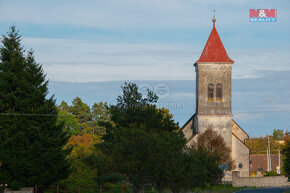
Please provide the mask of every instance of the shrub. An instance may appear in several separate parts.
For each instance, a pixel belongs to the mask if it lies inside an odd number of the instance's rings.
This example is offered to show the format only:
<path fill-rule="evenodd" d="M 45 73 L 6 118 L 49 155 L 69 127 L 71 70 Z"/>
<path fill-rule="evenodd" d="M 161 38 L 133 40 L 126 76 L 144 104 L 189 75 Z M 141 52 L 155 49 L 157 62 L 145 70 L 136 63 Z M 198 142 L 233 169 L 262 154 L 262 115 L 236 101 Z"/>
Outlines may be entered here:
<path fill-rule="evenodd" d="M 21 189 L 21 185 L 19 181 L 13 180 L 15 181 L 12 181 L 9 185 L 9 187 L 13 190 L 20 190 Z"/>
<path fill-rule="evenodd" d="M 268 171 L 270 172 L 266 172 L 265 176 L 277 176 L 278 175 L 276 171 Z"/>

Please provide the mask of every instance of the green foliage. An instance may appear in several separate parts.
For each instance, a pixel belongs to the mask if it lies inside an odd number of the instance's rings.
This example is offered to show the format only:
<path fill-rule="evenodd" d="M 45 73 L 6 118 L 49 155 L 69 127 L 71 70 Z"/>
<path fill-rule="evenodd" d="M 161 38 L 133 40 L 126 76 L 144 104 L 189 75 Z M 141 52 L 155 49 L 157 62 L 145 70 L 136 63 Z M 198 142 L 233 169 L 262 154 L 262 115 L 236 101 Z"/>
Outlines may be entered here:
<path fill-rule="evenodd" d="M 39 193 L 44 187 L 68 176 L 69 172 L 69 164 L 66 159 L 69 150 L 62 150 L 67 140 L 67 135 L 63 130 L 62 125 L 57 125 L 57 120 L 58 112 L 53 97 L 47 97 L 48 90 L 47 86 L 49 82 L 45 80 L 45 75 L 40 64 L 35 62 L 33 52 L 25 52 L 21 43 L 21 37 L 16 31 L 13 25 L 7 35 L 2 38 L 2 45 L 0 49 L 0 114 L 0 156 L 2 163 L 0 170 L 0 183 L 9 185 L 15 181 L 19 182 L 21 186 L 30 186 L 39 185 Z"/>
<path fill-rule="evenodd" d="M 152 183 L 157 188 L 158 192 L 162 192 L 166 187 L 170 187 L 173 192 L 178 192 L 182 189 L 188 189 L 199 186 L 205 186 L 215 182 L 217 177 L 221 176 L 221 172 L 218 167 L 217 157 L 212 156 L 206 148 L 190 149 L 186 149 L 186 141 L 182 132 L 177 132 L 179 126 L 174 122 L 173 117 L 166 109 L 157 109 L 154 104 L 157 100 L 156 96 L 153 92 L 149 91 L 147 97 L 143 97 L 134 83 L 126 83 L 122 88 L 123 94 L 117 98 L 117 105 L 110 106 L 111 118 L 115 125 L 108 123 L 104 124 L 107 130 L 106 134 L 103 138 L 104 142 L 100 146 L 103 152 L 111 162 L 111 170 L 126 175 L 133 187 L 133 192 L 141 192 L 145 183 Z"/>
<path fill-rule="evenodd" d="M 152 133 L 150 137 L 151 137 L 152 142 L 150 147 L 151 151 L 148 156 L 149 170 L 149 177 L 151 181 L 155 184 L 159 192 L 160 192 L 174 182 L 173 179 L 178 178 L 182 178 L 183 172 L 181 169 L 184 162 L 183 163 L 184 154 L 183 150 L 185 149 L 186 142 L 183 137 L 181 133 L 171 132 L 163 132 L 161 136 L 157 133 Z"/>
<path fill-rule="evenodd" d="M 82 101 L 81 98 L 77 97 L 72 101 L 72 106 L 69 107 L 70 112 L 77 117 L 78 120 L 81 126 L 81 132 L 84 133 L 88 133 L 90 129 L 89 124 L 91 122 L 92 118 L 90 108 L 87 104 Z"/>
<path fill-rule="evenodd" d="M 283 152 L 284 156 L 282 157 L 284 157 L 283 162 L 283 169 L 285 173 L 289 180 L 290 178 L 290 141 L 287 137 L 285 141 L 285 147 L 284 145 Z"/>
<path fill-rule="evenodd" d="M 171 181 L 169 186 L 173 193 L 184 192 L 195 189 L 200 188 L 204 188 L 210 185 L 216 184 L 218 179 L 222 178 L 223 172 L 218 168 L 220 159 L 216 159 L 216 157 L 204 147 L 199 145 L 199 147 L 195 146 L 196 147 L 191 147 L 186 149 L 183 153 L 178 159 L 180 159 L 180 163 L 176 169 L 171 175 Z"/>
<path fill-rule="evenodd" d="M 104 123 L 108 122 L 112 124 L 108 105 L 104 102 L 96 103 L 90 108 L 90 106 L 83 102 L 81 98 L 77 97 L 72 101 L 72 105 L 70 107 L 66 102 L 62 101 L 58 107 L 60 114 L 59 112 L 58 122 L 64 122 L 65 129 L 72 135 L 81 134 L 89 134 L 101 136 L 105 134 L 106 130 L 104 126 L 100 123 Z"/>
<path fill-rule="evenodd" d="M 276 129 L 278 130 L 274 129 L 273 134 L 273 139 L 276 140 L 282 140 L 282 138 L 284 135 L 283 129 Z"/>
<path fill-rule="evenodd" d="M 110 118 L 109 110 L 107 104 L 102 102 L 94 104 L 91 108 L 78 97 L 72 100 L 72 105 L 68 105 L 66 102 L 62 101 L 58 108 L 59 112 L 58 121 L 64 124 L 64 128 L 71 136 L 66 146 L 68 148 L 72 148 L 72 152 L 68 157 L 71 164 L 71 173 L 68 178 L 59 182 L 62 192 L 72 192 L 76 190 L 79 185 L 83 186 L 87 192 L 94 192 L 100 182 L 106 184 L 106 183 L 102 181 L 114 182 L 117 180 L 113 174 L 108 173 L 109 169 L 107 168 L 111 168 L 110 162 L 99 150 L 95 144 L 100 143 L 100 136 L 104 136 L 106 129 L 102 124 L 109 123 L 113 125 L 113 123 Z"/>
<path fill-rule="evenodd" d="M 70 106 L 64 101 L 62 101 L 60 105 L 58 107 L 59 109 L 65 111 L 70 112 Z"/>
<path fill-rule="evenodd" d="M 249 149 L 251 149 L 251 153 L 254 154 L 266 154 L 267 152 L 268 142 L 268 138 L 266 137 L 261 137 L 257 138 L 251 138 L 247 140 L 246 139 L 246 144 Z M 269 136 L 270 142 L 271 151 L 276 151 L 282 149 L 282 145 L 275 140 L 274 140 L 272 136 Z"/>
<path fill-rule="evenodd" d="M 71 172 L 69 176 L 65 179 L 57 182 L 59 185 L 61 192 L 65 193 L 69 193 L 74 192 L 78 189 L 78 186 L 86 187 L 86 192 L 95 192 L 98 186 L 94 179 L 97 175 L 97 171 L 93 164 L 86 159 L 91 156 L 99 152 L 95 149 L 95 143 L 100 143 L 100 138 L 86 134 L 80 135 L 72 136 L 67 143 L 66 148 L 72 149 L 71 153 L 68 156 L 71 166 Z M 55 190 L 56 184 L 50 187 L 50 191 Z"/>
<path fill-rule="evenodd" d="M 91 109 L 92 117 L 92 121 L 90 125 L 93 129 L 92 128 L 92 132 L 100 136 L 102 136 L 106 133 L 106 129 L 102 124 L 107 122 L 113 124 L 113 123 L 111 120 L 110 111 L 109 113 L 109 108 L 106 102 L 101 102 L 99 103 L 94 103 L 94 104 Z"/>
<path fill-rule="evenodd" d="M 192 192 L 195 193 L 229 193 L 238 192 L 238 190 L 249 189 L 254 189 L 254 187 L 233 187 L 232 184 L 217 184 L 219 185 L 209 186 L 205 188 L 197 188 Z"/>
<path fill-rule="evenodd" d="M 79 122 L 75 115 L 72 114 L 67 111 L 60 108 L 59 107 L 59 111 L 57 121 L 58 124 L 63 124 L 65 132 L 70 136 L 73 136 L 78 134 L 80 130 L 80 126 L 81 127 Z"/>
<path fill-rule="evenodd" d="M 185 143 L 183 136 L 173 131 L 178 129 L 178 125 L 174 123 L 173 119 L 163 111 L 158 109 L 152 103 L 157 101 L 156 95 L 149 91 L 147 97 L 143 98 L 136 85 L 129 83 L 124 83 L 126 84 L 122 87 L 123 95 L 118 97 L 116 105 L 110 107 L 112 120 L 115 124 L 115 126 L 107 124 L 107 134 L 103 137 L 104 141 L 102 145 L 103 152 L 112 159 L 115 171 L 125 174 L 133 185 L 134 192 L 140 192 L 144 184 L 151 181 L 155 183 L 158 189 L 162 190 L 169 179 L 167 173 L 170 169 L 175 158 L 176 152 L 180 153 Z M 180 141 L 182 145 L 178 145 Z"/>
<path fill-rule="evenodd" d="M 276 171 L 270 171 L 266 172 L 265 176 L 277 176 L 278 175 Z"/>
<path fill-rule="evenodd" d="M 9 185 L 9 187 L 13 190 L 20 190 L 21 188 L 21 183 L 19 181 L 16 180 L 12 181 Z"/>
<path fill-rule="evenodd" d="M 124 179 L 123 178 L 119 173 L 108 173 L 110 174 L 101 175 L 96 178 L 96 179 L 98 183 L 98 184 L 103 185 L 107 183 L 114 183 L 116 184 Z"/>
<path fill-rule="evenodd" d="M 109 184 L 105 184 L 102 188 L 102 191 L 106 193 L 121 193 L 122 191 L 122 184 L 117 184 L 107 183 Z M 133 193 L 133 191 L 130 185 L 124 184 L 123 185 L 123 193 Z M 144 192 L 148 192 L 148 193 L 150 192 L 145 190 L 147 189 L 144 189 Z"/>
<path fill-rule="evenodd" d="M 223 174 L 222 170 L 219 169 L 220 159 L 215 155 L 211 153 L 208 149 L 203 146 L 199 146 L 195 148 L 191 148 L 189 151 L 190 158 L 192 161 L 192 163 L 188 163 L 191 170 L 188 175 L 190 175 L 190 178 L 193 183 L 190 187 L 206 187 L 207 185 L 211 185 L 216 184 L 217 180 L 221 178 Z"/>

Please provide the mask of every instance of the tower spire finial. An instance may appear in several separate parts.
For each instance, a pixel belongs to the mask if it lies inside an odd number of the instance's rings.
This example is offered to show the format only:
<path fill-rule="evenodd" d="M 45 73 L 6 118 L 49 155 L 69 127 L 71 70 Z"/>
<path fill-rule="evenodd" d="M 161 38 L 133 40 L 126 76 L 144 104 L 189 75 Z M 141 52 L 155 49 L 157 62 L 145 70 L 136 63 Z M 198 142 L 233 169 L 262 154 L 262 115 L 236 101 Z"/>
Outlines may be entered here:
<path fill-rule="evenodd" d="M 215 15 L 216 10 L 214 8 L 213 13 L 213 19 L 212 20 L 214 28 L 215 26 L 215 24 L 216 20 Z"/>

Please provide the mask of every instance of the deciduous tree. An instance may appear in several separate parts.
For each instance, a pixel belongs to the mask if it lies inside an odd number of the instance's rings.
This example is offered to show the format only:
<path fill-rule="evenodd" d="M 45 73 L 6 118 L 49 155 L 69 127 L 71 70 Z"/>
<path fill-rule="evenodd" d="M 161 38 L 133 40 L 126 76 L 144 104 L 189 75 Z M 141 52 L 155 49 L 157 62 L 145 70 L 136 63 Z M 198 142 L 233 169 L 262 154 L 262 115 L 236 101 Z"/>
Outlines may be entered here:
<path fill-rule="evenodd" d="M 70 137 L 76 135 L 80 132 L 80 127 L 81 127 L 79 122 L 75 115 L 74 115 L 63 109 L 59 107 L 58 110 L 59 110 L 58 114 L 57 123 L 59 124 L 63 124 L 63 126 L 65 131 Z"/>
<path fill-rule="evenodd" d="M 196 145 L 198 148 L 203 147 L 209 151 L 211 155 L 213 155 L 218 160 L 220 164 L 224 164 L 226 163 L 230 164 L 231 162 L 231 150 L 222 137 L 210 127 L 209 126 L 206 131 L 198 136 L 197 143 Z"/>

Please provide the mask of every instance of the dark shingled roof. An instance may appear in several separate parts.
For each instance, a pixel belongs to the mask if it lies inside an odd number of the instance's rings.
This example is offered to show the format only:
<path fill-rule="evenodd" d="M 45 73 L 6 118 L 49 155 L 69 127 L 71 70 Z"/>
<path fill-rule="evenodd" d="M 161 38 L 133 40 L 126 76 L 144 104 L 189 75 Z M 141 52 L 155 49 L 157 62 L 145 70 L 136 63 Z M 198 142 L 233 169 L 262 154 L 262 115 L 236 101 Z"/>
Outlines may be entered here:
<path fill-rule="evenodd" d="M 261 168 L 263 173 L 264 172 L 267 170 L 267 154 L 251 154 L 250 157 L 251 164 L 250 167 L 250 172 L 255 172 L 260 171 L 259 168 Z M 276 168 L 279 164 L 278 154 L 271 154 L 271 161 L 272 171 L 276 171 Z M 280 153 L 280 169 L 283 164 L 282 161 L 282 156 Z"/>

